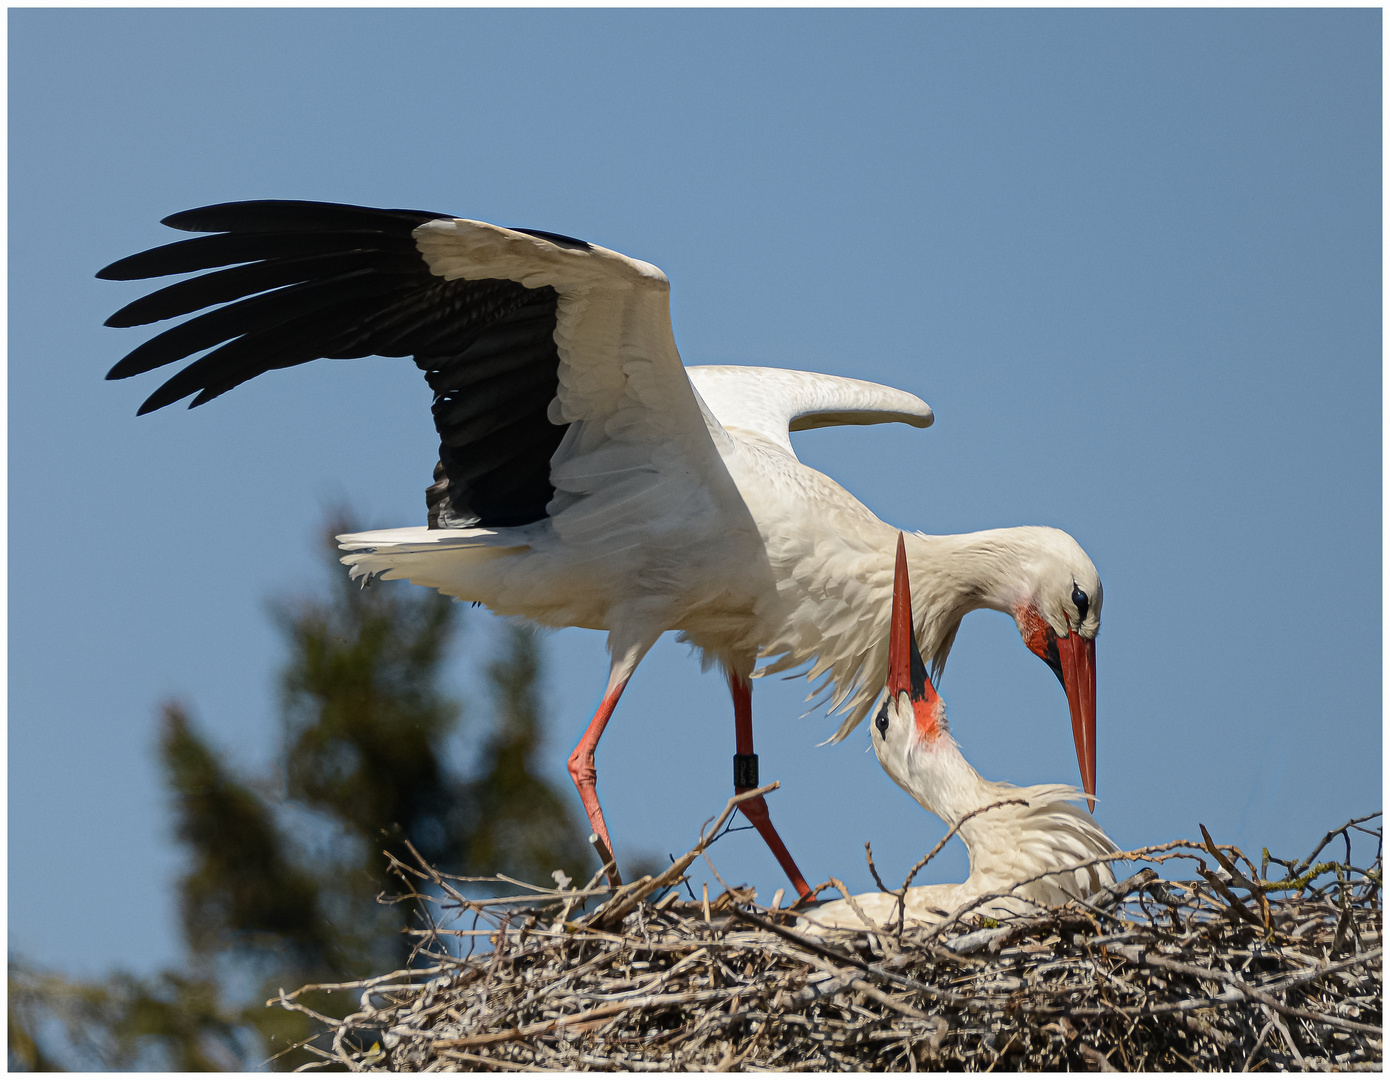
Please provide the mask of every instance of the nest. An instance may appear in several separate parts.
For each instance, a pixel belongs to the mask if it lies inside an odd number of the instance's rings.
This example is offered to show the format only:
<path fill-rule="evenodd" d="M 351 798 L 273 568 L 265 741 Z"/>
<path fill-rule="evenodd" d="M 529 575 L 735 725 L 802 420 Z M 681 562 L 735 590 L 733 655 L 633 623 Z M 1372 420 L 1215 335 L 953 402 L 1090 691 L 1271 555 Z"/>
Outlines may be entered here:
<path fill-rule="evenodd" d="M 687 870 L 733 813 L 734 800 L 694 849 L 659 876 L 619 887 L 539 888 L 501 877 L 485 881 L 513 895 L 477 900 L 481 879 L 449 877 L 423 863 L 395 865 L 410 886 L 400 898 L 433 911 L 435 920 L 417 931 L 416 966 L 359 982 L 308 987 L 268 1002 L 310 1014 L 322 1027 L 310 1045 L 325 1065 L 360 1070 L 1013 1070 L 1226 1070 L 1257 1069 L 1380 1070 L 1382 1057 L 1381 832 L 1360 818 L 1332 831 L 1307 858 L 1289 863 L 1265 855 L 1258 869 L 1234 846 L 1180 841 L 1116 855 L 1116 860 L 1195 863 L 1197 881 L 1164 880 L 1149 866 L 1089 899 L 1002 921 L 983 919 L 964 907 L 936 926 L 900 925 L 816 935 L 792 912 L 755 905 L 751 890 L 729 888 L 714 899 L 679 890 Z M 360 1007 L 342 1020 L 318 1013 L 299 1000 L 311 991 L 351 992 Z M 1377 851 L 1369 867 L 1352 866 L 1352 833 L 1374 837 Z M 1345 860 L 1317 859 L 1338 837 L 1345 841 Z M 1285 872 L 1271 881 L 1270 862 Z"/>

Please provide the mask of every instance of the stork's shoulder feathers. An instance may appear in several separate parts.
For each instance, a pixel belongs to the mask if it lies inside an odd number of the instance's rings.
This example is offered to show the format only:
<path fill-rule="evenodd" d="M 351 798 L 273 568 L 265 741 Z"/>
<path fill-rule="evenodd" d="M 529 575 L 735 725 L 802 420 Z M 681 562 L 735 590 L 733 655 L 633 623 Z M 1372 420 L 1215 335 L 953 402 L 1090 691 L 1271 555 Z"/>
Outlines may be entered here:
<path fill-rule="evenodd" d="M 690 367 L 686 374 L 723 428 L 750 431 L 770 440 L 795 457 L 788 432 L 828 426 L 902 422 L 925 428 L 933 422 L 933 411 L 924 401 L 912 394 L 868 381 L 788 369 L 714 365 Z"/>

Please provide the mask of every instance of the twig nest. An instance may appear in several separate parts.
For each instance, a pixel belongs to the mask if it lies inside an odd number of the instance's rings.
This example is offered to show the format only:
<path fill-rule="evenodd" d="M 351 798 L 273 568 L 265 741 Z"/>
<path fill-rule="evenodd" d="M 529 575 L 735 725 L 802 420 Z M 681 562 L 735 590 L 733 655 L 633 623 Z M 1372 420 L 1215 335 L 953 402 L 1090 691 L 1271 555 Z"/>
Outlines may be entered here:
<path fill-rule="evenodd" d="M 1288 864 L 1282 881 L 1268 881 L 1233 847 L 1220 847 L 1221 879 L 1206 866 L 1217 847 L 1178 842 L 1152 850 L 1151 860 L 1193 859 L 1206 874 L 1198 881 L 1162 881 L 1148 869 L 1086 901 L 988 920 L 964 911 L 948 925 L 842 929 L 816 940 L 795 928 L 796 913 L 757 907 L 747 892 L 724 893 L 709 904 L 675 899 L 667 889 L 537 889 L 519 896 L 515 883 L 488 880 L 512 893 L 501 900 L 475 900 L 460 891 L 480 882 L 442 876 L 425 865 L 399 868 L 416 886 L 407 895 L 436 919 L 416 935 L 418 967 L 360 982 L 361 1010 L 339 1020 L 326 1019 L 316 1047 L 326 1060 L 356 1070 L 960 1069 L 1198 1070 L 1379 1068 L 1382 1059 L 1381 862 L 1362 869 L 1341 861 L 1294 889 L 1312 863 Z M 273 1002 L 303 1012 L 296 993 Z"/>

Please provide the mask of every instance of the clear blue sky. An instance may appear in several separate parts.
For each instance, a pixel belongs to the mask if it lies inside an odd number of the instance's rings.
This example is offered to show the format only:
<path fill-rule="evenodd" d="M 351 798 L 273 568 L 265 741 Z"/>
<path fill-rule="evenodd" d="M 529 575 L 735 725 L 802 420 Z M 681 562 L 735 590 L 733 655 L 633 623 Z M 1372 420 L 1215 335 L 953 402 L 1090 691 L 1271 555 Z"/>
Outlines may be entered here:
<path fill-rule="evenodd" d="M 278 735 L 274 678 L 281 652 L 266 600 L 304 590 L 318 572 L 311 546 L 325 507 L 347 499 L 373 525 L 419 524 L 435 455 L 424 384 L 409 361 L 324 362 L 263 377 L 199 410 L 133 415 L 156 379 L 104 383 L 106 369 L 147 333 L 100 326 L 142 287 L 93 279 L 113 259 L 176 238 L 159 217 L 221 199 L 302 198 L 421 208 L 580 236 L 660 265 L 670 277 L 676 337 L 687 363 L 756 363 L 859 376 L 916 391 L 936 409 L 936 426 L 825 430 L 797 436 L 798 451 L 895 524 L 939 533 L 1036 523 L 1068 529 L 1095 558 L 1106 588 L 1099 652 L 1099 818 L 1124 847 L 1198 834 L 1301 855 L 1328 827 L 1381 806 L 1381 16 L 1379 11 L 380 11 L 12 10 L 10 14 L 10 488 L 9 906 L 11 949 L 67 970 L 151 969 L 179 955 L 171 887 L 180 866 L 152 753 L 158 702 L 177 694 L 247 769 L 271 760 Z M 728 795 L 733 724 L 722 682 L 667 640 L 641 666 L 599 751 L 600 788 L 620 851 L 681 852 Z M 763 776 L 784 781 L 771 810 L 808 877 L 869 888 L 862 843 L 897 877 L 942 831 L 880 771 L 863 728 L 842 745 L 816 747 L 835 727 L 822 713 L 801 718 L 805 683 L 766 680 L 753 697 Z M 1023 783 L 1078 779 L 1062 690 L 1000 614 L 967 618 L 941 688 L 964 752 L 986 776 Z M 547 638 L 550 760 L 557 779 L 606 679 L 602 635 L 568 630 Z M 785 883 L 756 836 L 739 833 L 715 849 L 723 875 L 771 891 Z M 498 630 L 491 615 L 470 611 L 454 683 L 466 696 Z M 960 880 L 965 860 L 958 844 L 928 879 Z"/>

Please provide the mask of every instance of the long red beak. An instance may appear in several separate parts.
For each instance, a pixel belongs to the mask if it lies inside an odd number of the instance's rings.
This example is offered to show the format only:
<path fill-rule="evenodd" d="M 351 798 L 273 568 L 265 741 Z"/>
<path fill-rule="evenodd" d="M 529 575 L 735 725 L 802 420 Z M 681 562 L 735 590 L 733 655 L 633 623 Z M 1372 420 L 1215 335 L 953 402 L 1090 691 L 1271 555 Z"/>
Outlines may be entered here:
<path fill-rule="evenodd" d="M 1068 636 L 1055 638 L 1062 679 L 1070 710 L 1076 752 L 1089 807 L 1093 810 L 1096 790 L 1096 667 L 1094 639 L 1086 639 L 1073 630 Z"/>
<path fill-rule="evenodd" d="M 906 560 L 904 539 L 900 532 L 897 548 L 894 585 L 891 613 L 887 686 L 890 694 L 895 696 L 904 691 L 911 691 L 911 662 L 914 643 L 909 579 Z"/>
<path fill-rule="evenodd" d="M 915 640 L 910 592 L 910 586 L 904 540 L 901 532 L 898 540 L 890 631 L 887 689 L 893 696 L 907 690 L 914 705 L 934 706 L 939 698 L 930 680 Z"/>

